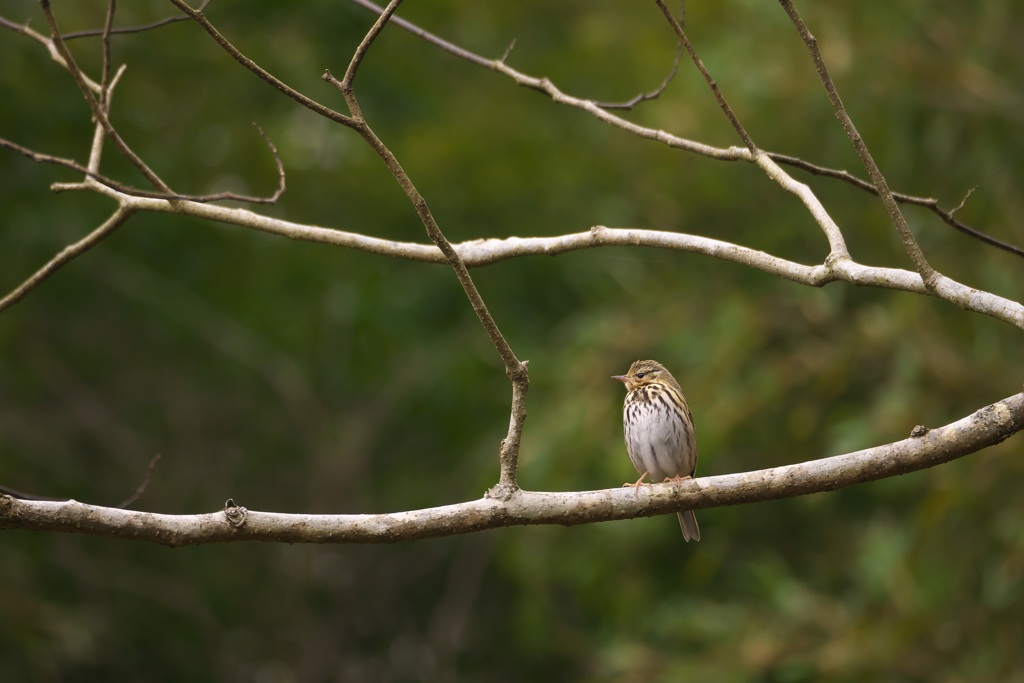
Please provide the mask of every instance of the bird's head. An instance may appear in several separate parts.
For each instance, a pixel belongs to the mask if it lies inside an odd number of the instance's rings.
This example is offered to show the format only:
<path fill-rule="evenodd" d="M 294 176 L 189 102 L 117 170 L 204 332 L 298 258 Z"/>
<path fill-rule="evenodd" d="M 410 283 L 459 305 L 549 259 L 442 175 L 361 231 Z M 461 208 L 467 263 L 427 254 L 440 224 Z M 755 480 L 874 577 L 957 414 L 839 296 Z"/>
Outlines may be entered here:
<path fill-rule="evenodd" d="M 651 360 L 638 360 L 632 364 L 626 375 L 615 376 L 611 378 L 623 382 L 629 391 L 648 384 L 660 383 L 675 386 L 678 390 L 678 384 L 672 375 L 658 362 Z"/>

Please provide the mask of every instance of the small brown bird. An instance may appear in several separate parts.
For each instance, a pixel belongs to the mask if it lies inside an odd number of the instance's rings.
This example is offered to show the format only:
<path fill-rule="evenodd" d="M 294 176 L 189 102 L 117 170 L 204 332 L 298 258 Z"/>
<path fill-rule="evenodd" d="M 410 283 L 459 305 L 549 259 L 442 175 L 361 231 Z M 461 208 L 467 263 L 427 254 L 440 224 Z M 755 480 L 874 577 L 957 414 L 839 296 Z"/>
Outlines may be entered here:
<path fill-rule="evenodd" d="M 624 403 L 623 418 L 626 448 L 631 461 L 637 472 L 642 474 L 635 484 L 623 484 L 638 489 L 646 475 L 654 482 L 673 481 L 679 482 L 693 477 L 697 461 L 698 449 L 691 413 L 677 381 L 661 364 L 652 360 L 635 361 L 626 375 L 611 377 L 624 383 L 628 390 Z M 700 533 L 693 511 L 682 511 L 677 514 L 685 541 L 700 541 Z"/>

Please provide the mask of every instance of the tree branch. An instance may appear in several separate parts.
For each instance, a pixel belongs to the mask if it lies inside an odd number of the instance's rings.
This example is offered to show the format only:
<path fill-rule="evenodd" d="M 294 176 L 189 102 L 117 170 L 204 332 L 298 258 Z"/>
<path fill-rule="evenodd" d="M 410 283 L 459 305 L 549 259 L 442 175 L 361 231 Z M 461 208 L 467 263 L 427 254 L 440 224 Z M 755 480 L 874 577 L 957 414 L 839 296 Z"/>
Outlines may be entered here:
<path fill-rule="evenodd" d="M 930 265 L 913 236 L 885 180 L 845 108 L 835 86 L 828 73 L 815 38 L 810 32 L 790 0 L 779 0 L 807 47 L 834 111 L 857 152 L 900 235 L 906 251 L 911 258 L 927 287 L 931 289 L 937 287 L 940 276 Z"/>
<path fill-rule="evenodd" d="M 103 107 L 101 107 L 95 98 L 87 80 L 75 62 L 67 47 L 61 38 L 57 24 L 48 0 L 39 0 L 51 29 L 51 40 L 57 51 L 63 58 L 67 68 L 71 73 L 83 94 L 95 118 L 103 125 L 104 129 L 122 155 L 131 163 L 159 190 L 169 194 L 174 193 L 126 144 L 111 124 Z M 100 93 L 102 98 L 103 89 L 100 85 Z"/>
<path fill-rule="evenodd" d="M 513 383 L 513 396 L 509 432 L 501 444 L 499 455 L 501 474 L 499 482 L 488 494 L 504 500 L 517 490 L 516 472 L 522 427 L 526 417 L 525 398 L 529 384 L 527 362 L 520 362 L 500 331 L 470 275 L 466 264 L 444 235 L 429 209 L 427 203 L 395 156 L 383 143 L 366 122 L 356 97 L 352 84 L 356 72 L 369 47 L 390 19 L 401 0 L 392 0 L 361 42 L 351 60 L 343 80 L 339 82 L 328 69 L 322 78 L 342 92 L 355 121 L 353 127 L 380 157 L 397 181 L 416 211 L 429 236 L 454 271 L 473 309 L 503 361 L 507 375 Z"/>
<path fill-rule="evenodd" d="M 392 16 L 391 22 L 449 53 L 479 66 L 500 72 L 510 77 L 519 85 L 546 93 L 556 102 L 587 111 L 607 123 L 643 138 L 657 141 L 669 146 L 723 161 L 754 160 L 749 150 L 733 147 L 727 149 L 717 148 L 674 136 L 664 131 L 642 127 L 613 115 L 602 116 L 608 105 L 569 96 L 562 93 L 546 79 L 531 78 L 504 65 L 504 59 L 490 60 L 451 43 L 398 16 Z M 922 206 L 929 209 L 953 228 L 990 245 L 1024 257 L 1024 250 L 969 227 L 938 207 L 938 200 L 897 193 L 892 193 L 897 202 Z M 877 196 L 878 192 L 872 184 L 843 171 L 818 166 L 794 157 L 775 153 L 766 153 L 774 162 L 795 166 L 817 175 L 841 180 Z M 384 10 L 369 0 L 349 0 L 353 3 L 379 14 Z"/>
<path fill-rule="evenodd" d="M 172 547 L 243 541 L 302 543 L 389 543 L 457 535 L 501 527 L 544 524 L 573 525 L 652 516 L 677 512 L 767 501 L 834 490 L 933 467 L 998 444 L 1024 428 L 1024 394 L 1016 394 L 946 426 L 930 430 L 917 426 L 912 437 L 895 443 L 813 461 L 752 472 L 699 478 L 683 482 L 681 486 L 670 483 L 644 488 L 638 497 L 631 489 L 620 488 L 581 492 L 533 492 L 517 490 L 504 500 L 488 497 L 455 505 L 398 513 L 355 515 L 286 514 L 250 511 L 230 501 L 221 512 L 196 515 L 166 515 L 89 505 L 73 501 L 58 502 L 21 500 L 0 495 L 0 528 L 86 534 L 151 542 Z"/>
<path fill-rule="evenodd" d="M 108 0 L 108 11 L 102 37 L 102 51 L 103 55 L 100 105 L 107 111 L 107 91 L 110 74 L 110 37 L 116 6 L 116 0 Z"/>
<path fill-rule="evenodd" d="M 686 49 L 692 60 L 710 87 L 720 107 L 730 121 L 751 154 L 756 155 L 757 148 L 725 100 L 716 83 L 696 53 L 692 45 L 686 36 L 681 25 L 674 17 L 662 0 L 654 0 L 660 8 Z"/>
<path fill-rule="evenodd" d="M 147 24 L 132 27 L 112 28 L 109 34 L 116 35 L 138 33 L 157 28 L 170 24 L 191 19 L 191 16 L 173 16 Z M 86 37 L 94 37 L 104 35 L 104 29 L 88 30 L 69 33 L 61 35 L 64 41 Z M 204 0 L 198 11 L 202 11 L 208 5 L 211 0 Z"/>
<path fill-rule="evenodd" d="M 0 146 L 13 150 L 38 163 L 49 163 L 66 167 L 78 171 L 98 183 L 129 197 L 133 197 L 188 201 L 202 203 L 228 200 L 260 204 L 275 204 L 286 189 L 286 175 L 276 147 L 256 122 L 252 123 L 265 141 L 273 154 L 279 177 L 278 189 L 270 196 L 265 198 L 226 192 L 203 195 L 193 195 L 159 192 L 151 192 L 130 187 L 107 177 L 70 159 L 39 153 L 0 137 Z M 74 189 L 90 189 L 88 185 L 55 183 L 51 188 L 58 192 Z M 94 166 L 98 167 L 98 155 L 102 140 L 100 137 L 100 145 L 94 144 L 90 160 L 90 167 Z"/>
<path fill-rule="evenodd" d="M 309 109 L 329 119 L 350 127 L 354 126 L 354 119 L 324 106 L 293 89 L 275 77 L 244 55 L 222 36 L 205 17 L 200 10 L 194 9 L 182 0 L 171 0 L 175 5 L 198 23 L 227 52 L 237 61 L 273 87 Z"/>
<path fill-rule="evenodd" d="M 1024 258 L 1024 249 L 1000 240 L 970 227 L 954 218 L 954 213 L 963 206 L 963 201 L 957 209 L 947 212 L 938 207 L 938 199 L 926 198 L 893 192 L 893 197 L 899 203 L 921 206 L 931 211 L 956 230 L 985 243 Z M 878 196 L 878 190 L 870 183 L 850 174 L 844 170 L 831 169 L 815 165 L 795 157 L 774 153 L 765 153 L 775 162 L 800 168 L 815 175 L 842 180 L 860 189 Z"/>
<path fill-rule="evenodd" d="M 813 266 L 799 264 L 735 244 L 683 233 L 638 229 L 617 229 L 595 226 L 590 231 L 551 237 L 472 240 L 452 246 L 467 268 L 480 267 L 512 258 L 531 255 L 555 255 L 584 249 L 608 246 L 642 246 L 699 253 L 740 264 L 802 284 L 817 287 L 839 280 L 860 286 L 878 287 L 934 296 L 948 300 L 967 310 L 988 315 L 1024 330 L 1024 306 L 1011 300 L 964 286 L 946 277 L 937 291 L 929 290 L 918 273 L 897 269 L 861 265 L 844 254 L 833 251 L 824 264 Z M 300 224 L 260 215 L 248 210 L 188 202 L 124 196 L 98 184 L 89 189 L 126 203 L 135 210 L 180 214 L 255 229 L 293 239 L 325 243 L 390 257 L 429 263 L 449 264 L 446 255 L 435 245 L 391 241 L 334 229 Z M 791 181 L 795 188 L 812 207 L 816 199 L 804 185 Z M 55 185 L 56 190 L 82 190 L 82 184 Z M 762 153 L 760 163 L 769 169 L 772 162 Z"/>
<path fill-rule="evenodd" d="M 66 247 L 39 270 L 0 301 L 0 312 L 14 305 L 62 266 L 90 249 L 122 225 L 135 211 L 122 205 L 100 226 L 81 240 Z"/>
<path fill-rule="evenodd" d="M 683 50 L 683 42 L 681 38 L 677 43 L 677 50 L 670 73 L 664 79 L 661 85 L 655 90 L 649 93 L 642 93 L 638 94 L 629 101 L 622 103 L 608 103 L 596 102 L 595 104 L 604 109 L 616 109 L 631 110 L 638 104 L 642 102 L 658 99 L 676 75 Z M 682 26 L 684 22 L 685 8 L 683 0 L 681 0 L 679 25 Z M 504 56 L 501 61 L 504 61 L 508 53 Z"/>

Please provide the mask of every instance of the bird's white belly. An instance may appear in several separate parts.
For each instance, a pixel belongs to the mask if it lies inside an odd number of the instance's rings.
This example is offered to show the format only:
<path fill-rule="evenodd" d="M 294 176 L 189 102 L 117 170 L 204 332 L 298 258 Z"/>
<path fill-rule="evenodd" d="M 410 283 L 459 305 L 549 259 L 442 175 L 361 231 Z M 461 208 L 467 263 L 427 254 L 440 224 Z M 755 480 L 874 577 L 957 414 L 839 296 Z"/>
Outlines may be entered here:
<path fill-rule="evenodd" d="M 660 401 L 656 400 L 649 403 L 627 405 L 624 410 L 624 423 L 628 454 L 639 474 L 647 470 L 652 482 L 659 483 L 666 478 L 689 475 L 694 467 L 694 455 L 687 440 L 683 422 L 679 414 L 670 410 Z"/>

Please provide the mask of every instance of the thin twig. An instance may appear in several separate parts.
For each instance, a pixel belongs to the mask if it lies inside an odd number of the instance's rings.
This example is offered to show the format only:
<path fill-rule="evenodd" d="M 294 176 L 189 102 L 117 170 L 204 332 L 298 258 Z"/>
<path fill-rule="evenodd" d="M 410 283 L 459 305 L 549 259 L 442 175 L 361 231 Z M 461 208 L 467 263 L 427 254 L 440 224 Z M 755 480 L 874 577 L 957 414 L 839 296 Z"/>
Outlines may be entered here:
<path fill-rule="evenodd" d="M 193 195 L 140 190 L 123 184 L 91 170 L 72 159 L 63 158 L 39 153 L 0 137 L 0 146 L 13 150 L 39 163 L 49 163 L 66 167 L 79 172 L 101 184 L 123 194 L 135 197 L 171 200 L 184 200 L 201 203 L 227 200 L 260 204 L 274 204 L 286 189 L 285 172 L 277 150 L 270 138 L 254 122 L 255 126 L 272 151 L 279 176 L 278 189 L 269 197 L 257 197 L 227 192 L 203 195 Z M 60 184 L 57 191 L 63 191 L 70 188 Z"/>
<path fill-rule="evenodd" d="M 526 417 L 525 398 L 529 384 L 527 362 L 520 362 L 499 329 L 470 275 L 466 264 L 444 235 L 429 209 L 427 203 L 395 156 L 376 135 L 366 122 L 361 112 L 352 84 L 359 65 L 373 41 L 390 19 L 401 0 L 392 0 L 361 42 L 355 52 L 344 77 L 340 82 L 327 70 L 322 78 L 342 92 L 355 120 L 353 127 L 383 160 L 416 210 L 430 238 L 442 253 L 455 272 L 473 309 L 502 359 L 507 375 L 513 383 L 513 398 L 508 436 L 501 443 L 499 458 L 501 473 L 499 482 L 488 494 L 496 498 L 506 499 L 518 490 L 516 475 L 521 432 Z"/>
<path fill-rule="evenodd" d="M 116 0 L 108 0 L 108 11 L 102 37 L 102 51 L 103 55 L 102 72 L 100 103 L 105 111 L 109 111 L 107 103 L 106 91 L 110 75 L 110 34 L 112 27 L 116 4 Z"/>
<path fill-rule="evenodd" d="M 924 207 L 936 214 L 946 223 L 955 229 L 973 238 L 1000 249 L 1024 258 L 1024 249 L 1000 240 L 968 226 L 954 218 L 954 212 L 963 206 L 963 201 L 958 209 L 947 212 L 939 207 L 937 199 L 920 197 L 894 192 L 893 196 L 897 202 Z M 874 185 L 843 170 L 832 169 L 815 165 L 795 157 L 773 153 L 766 153 L 770 158 L 779 163 L 797 167 L 816 175 L 841 180 L 878 197 L 878 192 Z M 976 188 L 967 193 L 964 202 Z"/>
<path fill-rule="evenodd" d="M 391 0 L 354 52 L 343 78 L 340 83 L 333 78 L 328 81 L 335 84 L 342 93 L 349 107 L 353 117 L 364 120 L 357 101 L 353 93 L 353 82 L 357 71 L 370 46 L 386 25 L 402 0 Z"/>
<path fill-rule="evenodd" d="M 397 16 L 392 16 L 391 22 L 449 53 L 482 67 L 491 68 L 492 60 L 480 56 L 428 32 L 412 23 Z M 350 0 L 351 2 L 371 11 L 379 16 L 385 9 L 369 0 Z M 505 56 L 511 51 L 511 46 Z"/>
<path fill-rule="evenodd" d="M 0 26 L 8 28 L 39 42 L 45 46 L 52 59 L 65 69 L 69 68 L 67 62 L 50 37 L 45 36 L 30 28 L 28 20 L 25 24 L 18 24 L 0 16 Z M 97 94 L 101 92 L 101 85 L 97 83 L 86 76 L 82 73 L 82 78 L 85 82 L 87 87 Z"/>
<path fill-rule="evenodd" d="M 147 487 L 149 483 L 157 461 L 161 458 L 161 454 L 155 454 L 153 458 L 151 459 L 145 475 L 143 481 L 132 495 L 116 507 L 123 510 L 136 501 L 140 497 Z"/>
<path fill-rule="evenodd" d="M 779 0 L 784 9 L 807 47 L 823 85 L 837 117 L 854 146 L 900 235 L 905 249 L 928 287 L 935 287 L 940 276 L 931 266 L 914 238 L 890 189 L 845 108 L 834 84 L 828 73 L 815 38 L 810 32 L 790 0 Z"/>
<path fill-rule="evenodd" d="M 166 193 L 173 192 L 126 144 L 111 124 L 104 109 L 96 100 L 83 74 L 75 62 L 70 52 L 60 36 L 60 32 L 50 5 L 50 0 L 39 0 L 51 29 L 51 39 L 57 51 L 64 59 L 67 67 L 75 79 L 96 119 L 102 123 L 106 132 L 122 155 L 130 162 L 159 190 Z"/>
<path fill-rule="evenodd" d="M 121 206 L 100 226 L 88 235 L 79 241 L 66 247 L 39 270 L 0 301 L 0 311 L 5 310 L 19 301 L 61 267 L 75 258 L 89 250 L 117 229 L 134 213 L 133 209 Z"/>
<path fill-rule="evenodd" d="M 509 376 L 525 374 L 525 366 L 519 361 L 498 329 L 468 272 L 466 265 L 439 228 L 425 201 L 393 153 L 389 150 L 364 121 L 359 120 L 353 126 L 381 158 L 392 173 L 416 210 L 430 238 L 441 251 L 456 273 L 474 309 L 502 358 Z M 328 70 L 322 79 L 341 90 L 341 84 Z"/>
<path fill-rule="evenodd" d="M 200 10 L 194 9 L 182 0 L 170 0 L 178 7 L 198 23 L 226 51 L 237 61 L 273 87 L 304 106 L 321 115 L 349 127 L 354 126 L 354 119 L 324 106 L 293 89 L 272 75 L 236 49 L 205 17 Z"/>
<path fill-rule="evenodd" d="M 681 39 L 677 43 L 677 48 L 671 71 L 665 78 L 660 86 L 655 90 L 649 93 L 640 93 L 630 100 L 623 103 L 609 103 L 595 102 L 596 105 L 604 109 L 612 109 L 631 110 L 638 104 L 645 101 L 658 99 L 676 75 L 681 58 L 683 47 L 683 43 Z M 680 16 L 679 23 L 681 27 L 684 26 L 685 13 L 685 3 L 681 0 L 680 5 Z"/>
<path fill-rule="evenodd" d="M 111 29 L 110 33 L 119 35 L 124 34 L 138 33 L 157 28 L 173 23 L 191 19 L 191 17 L 178 15 L 170 17 L 147 24 L 138 26 L 117 28 Z M 92 37 L 104 35 L 104 29 L 98 30 L 88 30 L 63 34 L 62 38 L 66 41 L 84 37 Z M 204 0 L 198 11 L 202 12 L 211 0 Z"/>
<path fill-rule="evenodd" d="M 499 60 L 500 62 L 504 63 L 507 59 L 511 53 L 515 46 L 516 42 L 516 38 L 513 38 L 511 42 Z"/>
<path fill-rule="evenodd" d="M 951 217 L 957 212 L 964 207 L 965 203 L 978 187 L 977 185 L 968 190 L 968 191 L 959 205 L 955 208 L 950 211 L 949 214 Z"/>
<path fill-rule="evenodd" d="M 654 0 L 660 8 L 686 49 L 692 60 L 699 70 L 712 90 L 720 106 L 730 121 L 751 154 L 756 156 L 757 148 L 722 95 L 716 83 L 698 56 L 685 34 L 682 27 L 662 0 Z"/>
<path fill-rule="evenodd" d="M 740 147 L 719 148 L 675 136 L 660 130 L 643 127 L 621 118 L 597 106 L 594 101 L 573 97 L 562 93 L 549 79 L 530 77 L 509 67 L 502 59 L 487 59 L 447 41 L 397 16 L 393 16 L 391 22 L 434 45 L 458 57 L 474 64 L 503 74 L 513 79 L 519 85 L 546 94 L 556 102 L 586 111 L 601 120 L 643 138 L 659 141 L 671 147 L 689 151 L 719 160 L 734 161 L 742 159 L 747 152 Z M 369 0 L 349 0 L 353 3 L 379 14 L 384 10 Z"/>

